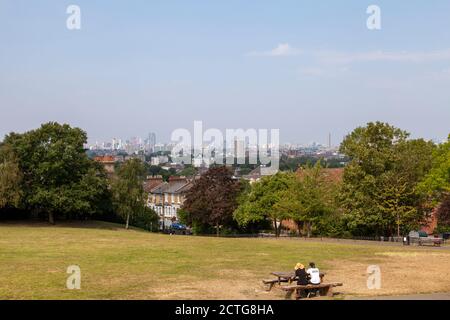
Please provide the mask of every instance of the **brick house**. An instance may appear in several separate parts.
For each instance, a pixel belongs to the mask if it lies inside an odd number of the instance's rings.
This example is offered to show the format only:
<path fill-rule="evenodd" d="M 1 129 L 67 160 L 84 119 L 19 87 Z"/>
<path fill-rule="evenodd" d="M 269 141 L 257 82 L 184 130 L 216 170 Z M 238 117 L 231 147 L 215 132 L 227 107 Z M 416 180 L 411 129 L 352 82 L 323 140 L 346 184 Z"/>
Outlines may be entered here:
<path fill-rule="evenodd" d="M 144 187 L 145 190 L 148 194 L 147 205 L 157 213 L 160 218 L 160 229 L 169 227 L 174 222 L 178 220 L 178 212 L 184 202 L 186 193 L 193 185 L 192 180 L 185 177 L 170 177 L 168 182 L 164 182 L 159 176 L 154 178 L 149 178 Z"/>

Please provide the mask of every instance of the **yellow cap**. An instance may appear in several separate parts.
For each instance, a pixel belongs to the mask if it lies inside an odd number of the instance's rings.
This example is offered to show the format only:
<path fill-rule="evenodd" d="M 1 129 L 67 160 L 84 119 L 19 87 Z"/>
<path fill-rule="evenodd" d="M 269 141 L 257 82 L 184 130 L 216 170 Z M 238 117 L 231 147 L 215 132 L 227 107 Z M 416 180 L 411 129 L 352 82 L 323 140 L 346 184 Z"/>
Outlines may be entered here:
<path fill-rule="evenodd" d="M 304 265 L 300 263 L 297 263 L 295 267 L 295 270 L 302 269 L 304 269 Z"/>

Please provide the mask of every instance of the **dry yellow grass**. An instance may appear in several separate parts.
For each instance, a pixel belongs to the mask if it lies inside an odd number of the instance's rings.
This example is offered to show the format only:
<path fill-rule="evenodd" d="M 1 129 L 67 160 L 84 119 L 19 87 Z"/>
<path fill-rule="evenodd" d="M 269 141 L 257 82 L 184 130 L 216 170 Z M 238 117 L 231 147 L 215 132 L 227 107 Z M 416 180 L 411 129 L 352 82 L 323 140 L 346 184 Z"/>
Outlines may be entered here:
<path fill-rule="evenodd" d="M 270 277 L 270 271 L 290 271 L 297 262 L 315 261 L 320 268 L 327 273 L 326 280 L 343 282 L 344 286 L 338 290 L 347 295 L 380 295 L 450 292 L 450 249 L 442 249 L 296 240 L 252 239 L 226 239 L 222 238 L 169 236 L 132 230 L 127 231 L 116 225 L 106 223 L 88 222 L 72 224 L 62 224 L 52 227 L 45 224 L 0 224 L 0 299 L 283 299 L 283 294 L 277 290 L 265 292 L 260 280 Z M 382 273 L 382 289 L 369 291 L 366 286 L 366 267 L 372 264 L 380 265 Z M 66 270 L 69 265 L 79 265 L 82 273 L 81 290 L 68 290 L 65 286 L 67 275 Z"/>

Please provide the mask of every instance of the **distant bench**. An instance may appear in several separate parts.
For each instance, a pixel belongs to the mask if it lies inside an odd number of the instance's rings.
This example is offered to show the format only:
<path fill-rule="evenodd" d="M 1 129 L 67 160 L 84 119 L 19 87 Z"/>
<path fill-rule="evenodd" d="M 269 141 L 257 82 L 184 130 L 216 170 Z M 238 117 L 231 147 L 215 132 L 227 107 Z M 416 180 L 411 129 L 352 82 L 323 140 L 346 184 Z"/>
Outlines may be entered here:
<path fill-rule="evenodd" d="M 294 292 L 296 293 L 295 298 L 296 300 L 301 299 L 302 295 L 301 293 L 305 291 L 305 290 L 318 291 L 321 296 L 327 296 L 332 297 L 333 295 L 333 288 L 336 287 L 341 286 L 344 284 L 342 283 L 321 283 L 323 284 L 315 285 L 310 284 L 308 285 L 296 285 L 280 286 L 279 288 L 284 291 L 286 291 L 286 299 L 292 299 L 292 295 Z"/>

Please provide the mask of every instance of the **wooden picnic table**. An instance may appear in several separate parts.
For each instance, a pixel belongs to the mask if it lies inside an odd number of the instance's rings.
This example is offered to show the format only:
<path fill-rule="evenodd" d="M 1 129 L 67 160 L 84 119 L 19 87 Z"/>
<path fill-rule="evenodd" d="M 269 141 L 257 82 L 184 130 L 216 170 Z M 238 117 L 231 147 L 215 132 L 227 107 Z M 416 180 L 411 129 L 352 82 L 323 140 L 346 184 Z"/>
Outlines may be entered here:
<path fill-rule="evenodd" d="M 306 285 L 291 284 L 298 279 L 297 278 L 294 271 L 286 272 L 280 272 L 275 272 L 269 273 L 277 278 L 275 279 L 263 280 L 263 284 L 268 285 L 267 291 L 270 291 L 275 284 L 278 284 L 277 288 L 281 289 L 281 290 L 286 292 L 286 298 L 291 298 L 294 291 L 296 293 L 295 298 L 300 299 L 302 295 L 306 290 L 314 290 L 316 296 L 318 294 L 322 296 L 333 296 L 333 288 L 338 286 L 342 286 L 342 283 L 324 283 L 324 279 L 325 273 L 321 272 L 320 275 L 321 283 L 317 285 L 310 284 Z M 281 285 L 281 283 L 288 283 L 288 285 Z M 311 291 L 308 294 L 308 298 L 311 293 Z"/>
<path fill-rule="evenodd" d="M 266 290 L 270 291 L 275 284 L 281 285 L 281 283 L 286 283 L 290 284 L 295 281 L 297 280 L 297 278 L 294 271 L 290 271 L 292 272 L 271 272 L 270 274 L 278 278 L 276 279 L 263 280 L 264 285 L 268 285 L 268 289 Z M 323 282 L 323 279 L 325 275 L 325 273 L 320 273 L 321 282 Z"/>
<path fill-rule="evenodd" d="M 313 294 L 316 295 L 332 297 L 333 295 L 333 288 L 344 285 L 341 283 L 322 283 L 318 285 L 311 285 L 313 284 L 305 285 L 294 285 L 280 286 L 280 289 L 286 292 L 285 298 L 289 300 L 292 296 L 293 291 L 296 293 L 295 298 L 297 300 L 301 299 L 305 294 L 307 290 L 310 290 L 306 297 L 310 298 L 311 290 L 316 292 Z"/>

